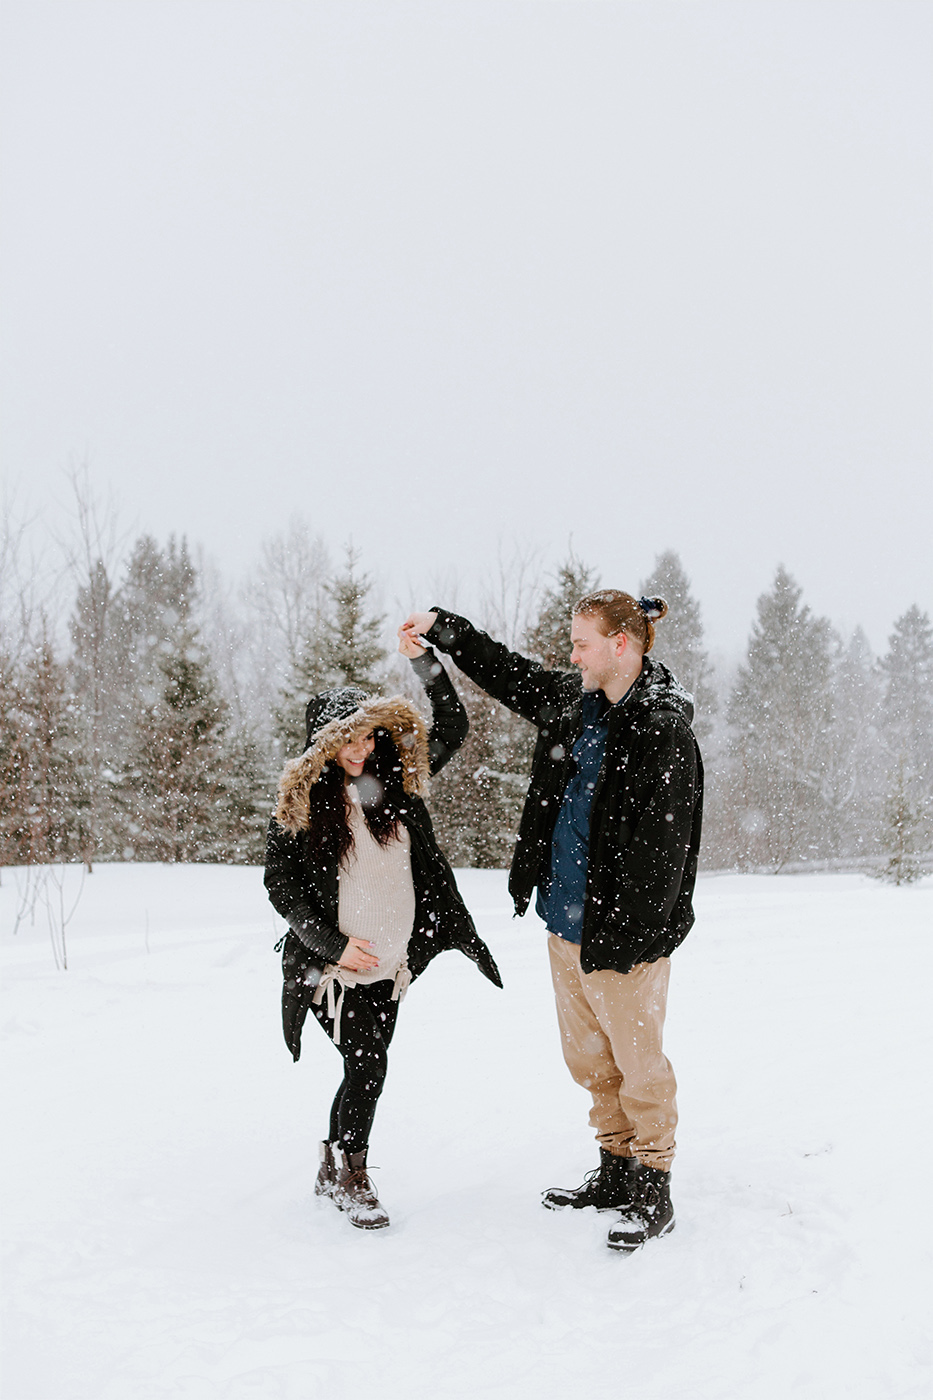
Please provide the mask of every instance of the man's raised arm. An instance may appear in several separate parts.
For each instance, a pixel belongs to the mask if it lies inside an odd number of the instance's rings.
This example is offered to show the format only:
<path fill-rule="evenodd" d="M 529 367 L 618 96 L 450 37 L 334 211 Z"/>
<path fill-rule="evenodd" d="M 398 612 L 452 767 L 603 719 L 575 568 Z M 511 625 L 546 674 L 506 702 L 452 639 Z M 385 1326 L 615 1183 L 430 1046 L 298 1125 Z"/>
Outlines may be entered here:
<path fill-rule="evenodd" d="M 561 671 L 548 671 L 537 663 L 508 648 L 477 629 L 467 619 L 438 608 L 427 612 L 413 612 L 403 625 L 402 632 L 411 637 L 421 637 L 451 656 L 457 666 L 487 693 L 527 720 L 539 726 L 551 722 L 568 697 L 579 693 L 580 683 L 578 677 Z"/>

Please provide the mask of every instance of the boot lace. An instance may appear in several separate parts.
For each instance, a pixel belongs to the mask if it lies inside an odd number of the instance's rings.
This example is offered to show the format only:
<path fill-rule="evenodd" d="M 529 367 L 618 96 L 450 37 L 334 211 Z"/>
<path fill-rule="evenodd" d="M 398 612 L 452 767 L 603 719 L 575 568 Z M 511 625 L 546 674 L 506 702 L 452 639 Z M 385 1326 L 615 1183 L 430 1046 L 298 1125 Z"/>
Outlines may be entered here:
<path fill-rule="evenodd" d="M 352 1171 L 345 1177 L 340 1188 L 355 1195 L 365 1205 L 378 1205 L 378 1199 L 367 1166 Z M 377 1170 L 377 1167 L 370 1170 Z"/>

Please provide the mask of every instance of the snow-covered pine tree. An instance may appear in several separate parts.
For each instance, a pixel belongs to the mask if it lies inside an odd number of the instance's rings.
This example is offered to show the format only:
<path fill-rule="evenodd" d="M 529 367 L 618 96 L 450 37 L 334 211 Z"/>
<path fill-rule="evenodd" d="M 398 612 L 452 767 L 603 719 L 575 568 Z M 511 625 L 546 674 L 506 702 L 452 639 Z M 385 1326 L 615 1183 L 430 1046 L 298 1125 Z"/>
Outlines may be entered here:
<path fill-rule="evenodd" d="M 704 643 L 704 633 L 700 605 L 691 592 L 690 582 L 676 551 L 669 550 L 658 554 L 652 573 L 640 585 L 642 595 L 663 597 L 668 602 L 669 612 L 657 626 L 655 640 L 651 656 L 665 664 L 694 698 L 695 707 L 694 728 L 701 746 L 709 737 L 718 703 L 712 680 L 713 667 Z"/>
<path fill-rule="evenodd" d="M 336 686 L 355 685 L 367 691 L 378 692 L 383 688 L 389 654 L 380 641 L 386 618 L 370 610 L 371 578 L 359 571 L 359 551 L 347 544 L 343 569 L 324 583 L 325 604 L 311 633 L 306 637 L 282 689 L 275 719 L 275 731 L 280 757 L 289 757 L 302 751 L 305 735 L 305 708 L 310 697 L 321 690 Z"/>
<path fill-rule="evenodd" d="M 164 551 L 149 537 L 141 538 L 134 549 L 117 601 L 117 634 L 125 734 L 114 786 L 114 853 L 123 858 L 173 861 L 259 859 L 263 821 L 257 807 L 268 786 L 267 775 L 260 774 L 253 746 L 245 736 L 232 732 L 228 704 L 222 697 L 212 663 L 194 615 L 198 592 L 197 573 L 184 540 L 170 539 Z"/>
<path fill-rule="evenodd" d="M 28 726 L 18 668 L 9 652 L 5 651 L 0 654 L 0 865 L 21 864 L 28 849 L 28 824 L 27 817 L 29 777 Z"/>
<path fill-rule="evenodd" d="M 895 787 L 890 787 L 888 807 L 892 801 L 919 816 L 916 837 L 925 848 L 933 847 L 933 631 L 929 616 L 914 604 L 895 622 L 881 666 L 884 683 L 884 705 L 881 714 L 880 732 L 890 773 L 899 773 L 898 782 L 904 789 L 904 799 L 895 797 Z M 886 814 L 883 820 L 883 830 L 891 828 Z"/>
<path fill-rule="evenodd" d="M 281 687 L 273 719 L 273 738 L 274 766 L 277 771 L 285 759 L 296 756 L 303 750 L 305 739 L 305 709 L 311 696 L 336 684 L 334 667 L 331 663 L 332 625 L 329 615 L 325 613 L 319 617 L 317 625 L 289 669 L 285 683 Z"/>
<path fill-rule="evenodd" d="M 880 729 L 886 750 L 891 759 L 904 765 L 904 779 L 926 818 L 933 803 L 933 629 L 929 615 L 913 604 L 895 623 L 889 639 L 889 647 L 880 664 L 885 689 Z"/>
<path fill-rule="evenodd" d="M 242 848 L 244 820 L 252 820 L 252 794 L 244 794 L 242 759 L 235 765 L 225 745 L 228 709 L 218 690 L 208 656 L 192 624 L 181 621 L 170 645 L 159 649 L 159 670 L 164 682 L 160 696 L 142 708 L 134 732 L 129 764 L 119 789 L 123 819 L 124 858 L 176 862 L 232 860 L 233 848 Z M 261 822 L 253 821 L 257 832 Z"/>
<path fill-rule="evenodd" d="M 896 885 L 912 883 L 924 874 L 924 865 L 920 856 L 924 823 L 920 804 L 913 792 L 905 761 L 901 760 L 895 765 L 883 807 L 879 834 L 883 863 L 878 873 L 880 878 Z"/>
<path fill-rule="evenodd" d="M 526 645 L 528 653 L 548 669 L 573 670 L 569 659 L 571 651 L 571 624 L 574 605 L 599 586 L 597 572 L 577 559 L 572 550 L 557 570 L 553 585 L 545 590 L 536 620 L 527 632 Z"/>
<path fill-rule="evenodd" d="M 828 621 L 813 615 L 793 577 L 781 565 L 770 591 L 759 597 L 745 664 L 741 666 L 729 701 L 728 718 L 732 727 L 728 765 L 729 796 L 743 832 L 743 849 L 735 853 L 740 864 L 781 866 L 790 860 L 805 860 L 832 854 L 827 817 L 826 777 L 831 754 L 833 633 Z"/>
<path fill-rule="evenodd" d="M 0 820 L 0 860 L 5 864 L 39 864 L 68 859 L 79 845 L 81 824 L 87 813 L 87 793 L 78 771 L 73 700 L 68 688 L 66 667 L 57 660 L 44 626 L 37 642 L 28 649 L 21 668 L 4 664 L 0 681 L 3 717 L 0 733 L 0 792 L 3 799 Z"/>
<path fill-rule="evenodd" d="M 266 830 L 274 805 L 272 797 L 274 787 L 269 781 L 268 754 L 250 733 L 241 728 L 225 735 L 226 774 L 224 799 L 222 805 L 224 820 L 221 846 L 212 858 L 221 863 L 242 864 L 261 864 L 264 857 Z"/>
<path fill-rule="evenodd" d="M 846 646 L 839 644 L 833 664 L 833 721 L 827 771 L 827 821 L 834 850 L 841 856 L 857 857 L 874 853 L 877 844 L 875 819 L 883 778 L 878 732 L 882 693 L 877 663 L 864 630 L 855 628 Z"/>
<path fill-rule="evenodd" d="M 880 663 L 886 684 L 885 707 L 892 721 L 902 733 L 908 748 L 911 762 L 919 769 L 927 765 L 933 743 L 933 628 L 929 615 L 913 604 L 895 623 L 888 641 L 890 647 Z"/>
<path fill-rule="evenodd" d="M 331 619 L 333 631 L 326 654 L 338 685 L 356 685 L 367 691 L 378 691 L 382 688 L 388 654 L 381 641 L 386 618 L 370 611 L 371 578 L 359 572 L 359 552 L 349 543 L 345 549 L 344 569 L 328 583 L 327 589 L 331 602 Z"/>
<path fill-rule="evenodd" d="M 99 500 L 91 484 L 87 464 L 67 472 L 72 489 L 73 527 L 62 543 L 75 589 L 75 601 L 69 621 L 71 651 L 68 664 L 70 685 L 73 690 L 80 780 L 87 795 L 87 808 L 81 815 L 79 849 L 89 871 L 98 852 L 111 846 L 108 837 L 111 824 L 109 761 L 125 747 L 125 716 L 122 706 L 123 690 L 115 632 L 117 595 L 116 575 L 121 545 L 116 506 L 112 497 Z"/>
<path fill-rule="evenodd" d="M 146 702 L 156 700 L 163 687 L 161 660 L 172 647 L 177 628 L 191 617 L 197 586 L 197 575 L 184 536 L 180 541 L 171 535 L 163 550 L 151 536 L 145 535 L 138 539 L 131 553 L 124 579 L 118 591 L 114 607 L 114 637 L 122 694 L 123 713 L 121 723 L 124 731 L 141 696 Z"/>
<path fill-rule="evenodd" d="M 113 824 L 111 793 L 112 764 L 123 749 L 125 730 L 123 711 L 123 685 L 114 633 L 115 587 L 103 559 L 93 561 L 84 582 L 79 585 L 70 622 L 72 649 L 70 666 L 71 684 L 74 692 L 78 766 L 87 796 L 87 806 L 81 826 L 78 848 L 89 870 L 97 853 L 111 845 L 108 836 Z"/>
<path fill-rule="evenodd" d="M 485 869 L 504 868 L 509 866 L 527 786 L 531 751 L 524 732 L 534 735 L 530 726 L 492 699 L 461 672 L 454 670 L 456 685 L 471 725 L 464 745 L 431 783 L 431 811 L 439 842 L 452 864 Z M 516 739 L 528 748 L 527 754 L 516 752 Z"/>
<path fill-rule="evenodd" d="M 171 537 L 163 550 L 150 535 L 142 535 L 132 547 L 120 585 L 116 590 L 105 563 L 92 560 L 78 589 L 70 624 L 72 640 L 72 675 L 76 695 L 80 770 L 88 786 L 89 804 L 80 853 L 84 859 L 119 857 L 125 847 L 125 777 L 142 710 L 158 703 L 166 682 L 159 662 L 172 650 L 177 632 L 190 615 L 196 589 L 196 573 L 185 541 Z"/>

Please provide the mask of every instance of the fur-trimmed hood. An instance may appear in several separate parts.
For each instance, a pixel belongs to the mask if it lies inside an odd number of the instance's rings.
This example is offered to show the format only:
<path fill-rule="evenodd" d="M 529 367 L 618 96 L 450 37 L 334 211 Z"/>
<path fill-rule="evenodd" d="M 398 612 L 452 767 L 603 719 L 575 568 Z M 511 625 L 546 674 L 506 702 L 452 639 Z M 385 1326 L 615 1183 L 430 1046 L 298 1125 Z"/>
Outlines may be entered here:
<path fill-rule="evenodd" d="M 406 697 L 366 697 L 364 692 L 347 687 L 315 698 L 308 706 L 309 743 L 304 753 L 286 763 L 279 783 L 275 819 L 279 826 L 293 835 L 309 827 L 309 790 L 319 779 L 325 766 L 345 745 L 375 729 L 385 730 L 396 745 L 402 764 L 402 781 L 405 792 L 411 795 L 421 795 L 426 791 L 430 774 L 427 730 L 423 718 Z"/>

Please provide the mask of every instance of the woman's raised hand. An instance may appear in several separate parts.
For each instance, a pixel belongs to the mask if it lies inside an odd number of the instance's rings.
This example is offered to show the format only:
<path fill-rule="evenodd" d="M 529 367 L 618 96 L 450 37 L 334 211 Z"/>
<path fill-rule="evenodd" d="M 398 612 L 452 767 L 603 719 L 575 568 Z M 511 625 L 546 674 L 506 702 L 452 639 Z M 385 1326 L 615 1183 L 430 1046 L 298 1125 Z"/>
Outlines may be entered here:
<path fill-rule="evenodd" d="M 417 635 L 410 632 L 404 624 L 398 630 L 399 644 L 398 651 L 410 660 L 425 653 L 425 649 L 417 639 Z"/>
<path fill-rule="evenodd" d="M 338 965 L 356 972 L 368 972 L 378 967 L 378 960 L 372 952 L 372 943 L 350 936 L 345 950 L 339 961 Z"/>

